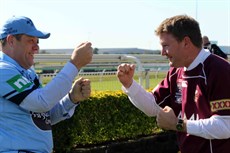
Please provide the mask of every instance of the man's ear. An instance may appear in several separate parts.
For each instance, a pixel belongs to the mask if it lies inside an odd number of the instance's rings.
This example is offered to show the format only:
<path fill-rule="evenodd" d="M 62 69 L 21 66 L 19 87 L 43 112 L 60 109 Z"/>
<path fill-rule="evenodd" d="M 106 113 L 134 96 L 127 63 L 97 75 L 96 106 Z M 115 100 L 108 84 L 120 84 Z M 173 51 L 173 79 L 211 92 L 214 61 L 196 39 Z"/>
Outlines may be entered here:
<path fill-rule="evenodd" d="M 191 45 L 191 39 L 187 36 L 185 36 L 183 40 L 184 42 L 184 46 L 187 47 L 190 45 Z"/>
<path fill-rule="evenodd" d="M 9 35 L 6 37 L 7 43 L 10 47 L 13 47 L 14 39 L 13 35 Z"/>

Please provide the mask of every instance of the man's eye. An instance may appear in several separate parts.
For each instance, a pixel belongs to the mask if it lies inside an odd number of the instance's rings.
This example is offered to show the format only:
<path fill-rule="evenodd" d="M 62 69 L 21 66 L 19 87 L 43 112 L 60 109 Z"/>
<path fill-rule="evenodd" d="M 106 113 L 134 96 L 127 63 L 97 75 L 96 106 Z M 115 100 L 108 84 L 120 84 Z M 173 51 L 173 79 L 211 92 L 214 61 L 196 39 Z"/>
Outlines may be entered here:
<path fill-rule="evenodd" d="M 168 45 L 163 45 L 164 50 L 165 49 L 168 49 Z"/>
<path fill-rule="evenodd" d="M 40 42 L 38 40 L 32 39 L 31 38 L 30 43 L 34 43 L 38 44 Z"/>

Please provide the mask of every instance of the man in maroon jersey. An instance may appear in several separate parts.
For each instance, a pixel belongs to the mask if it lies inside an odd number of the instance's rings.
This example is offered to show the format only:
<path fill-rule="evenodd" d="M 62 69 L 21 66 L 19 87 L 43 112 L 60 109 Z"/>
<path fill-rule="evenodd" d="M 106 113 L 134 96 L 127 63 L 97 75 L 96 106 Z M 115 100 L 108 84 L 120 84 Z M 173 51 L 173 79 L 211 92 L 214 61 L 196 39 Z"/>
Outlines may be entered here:
<path fill-rule="evenodd" d="M 165 19 L 155 31 L 156 35 L 159 37 L 162 48 L 161 52 L 162 56 L 166 56 L 169 60 L 170 68 L 165 79 L 149 93 L 139 85 L 133 78 L 135 69 L 135 65 L 131 64 L 122 64 L 118 66 L 117 76 L 122 84 L 122 89 L 128 95 L 131 102 L 142 111 L 149 116 L 157 116 L 157 120 L 158 126 L 164 129 L 177 131 L 178 141 L 181 153 L 229 153 L 230 141 L 230 65 L 227 61 L 212 54 L 208 51 L 202 48 L 202 38 L 198 22 L 192 18 L 186 15 L 180 15 Z"/>

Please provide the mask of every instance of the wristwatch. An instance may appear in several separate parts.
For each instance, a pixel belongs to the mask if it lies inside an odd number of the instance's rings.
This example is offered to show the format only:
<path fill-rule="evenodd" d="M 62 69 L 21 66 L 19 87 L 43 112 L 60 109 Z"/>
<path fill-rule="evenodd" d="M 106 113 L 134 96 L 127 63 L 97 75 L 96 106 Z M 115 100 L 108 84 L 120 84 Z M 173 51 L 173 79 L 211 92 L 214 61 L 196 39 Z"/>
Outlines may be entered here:
<path fill-rule="evenodd" d="M 178 119 L 178 121 L 176 125 L 176 129 L 179 131 L 183 131 L 184 129 L 184 123 L 183 119 Z"/>

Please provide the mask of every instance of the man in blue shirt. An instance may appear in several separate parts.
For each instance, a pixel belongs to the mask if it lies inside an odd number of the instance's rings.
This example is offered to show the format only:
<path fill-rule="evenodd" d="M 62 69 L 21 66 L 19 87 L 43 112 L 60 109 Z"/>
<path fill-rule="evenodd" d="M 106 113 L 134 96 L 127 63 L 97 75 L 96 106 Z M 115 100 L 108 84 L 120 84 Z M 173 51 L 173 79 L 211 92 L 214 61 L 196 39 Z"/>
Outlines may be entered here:
<path fill-rule="evenodd" d="M 72 116 L 76 107 L 80 101 L 87 99 L 90 95 L 91 89 L 89 80 L 81 78 L 72 83 L 77 75 L 79 69 L 92 61 L 92 48 L 90 42 L 85 42 L 76 47 L 73 52 L 70 59 L 59 73 L 44 87 L 42 87 L 38 77 L 34 70 L 30 67 L 34 64 L 34 54 L 38 53 L 39 49 L 38 43 L 40 38 L 45 39 L 49 37 L 51 33 L 42 32 L 35 27 L 31 19 L 23 16 L 13 16 L 6 21 L 0 28 L 0 43 L 2 51 L 0 51 L 0 135 L 0 152 L 9 153 L 31 152 L 38 153 L 48 153 L 52 152 L 53 144 L 51 126 L 59 122 Z"/>

